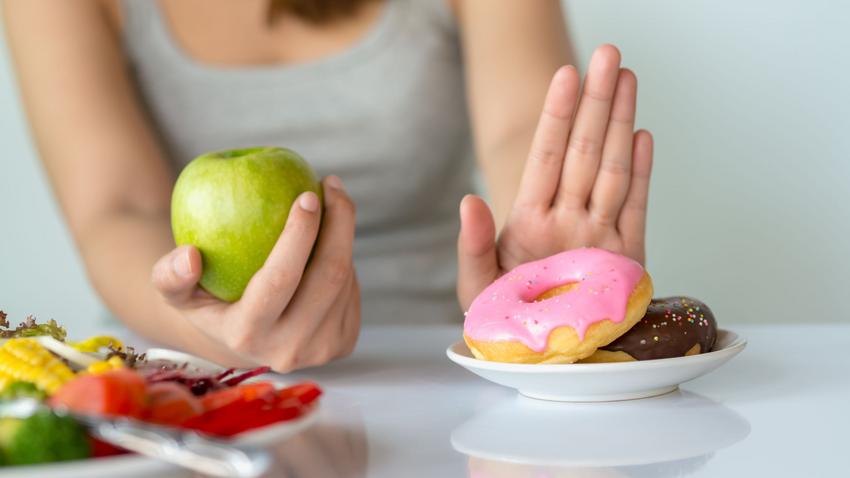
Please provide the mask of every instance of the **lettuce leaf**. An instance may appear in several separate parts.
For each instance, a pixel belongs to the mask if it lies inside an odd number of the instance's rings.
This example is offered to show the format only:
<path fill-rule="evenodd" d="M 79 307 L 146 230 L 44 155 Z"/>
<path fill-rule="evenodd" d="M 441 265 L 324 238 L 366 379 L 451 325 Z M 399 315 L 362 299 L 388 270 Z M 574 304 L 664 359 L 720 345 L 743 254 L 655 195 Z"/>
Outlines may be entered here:
<path fill-rule="evenodd" d="M 43 336 L 48 335 L 60 341 L 64 341 L 67 335 L 67 331 L 54 320 L 52 319 L 46 323 L 38 324 L 32 315 L 28 316 L 25 321 L 19 324 L 17 328 L 12 328 L 8 320 L 7 314 L 0 310 L 0 338 L 13 338 Z"/>

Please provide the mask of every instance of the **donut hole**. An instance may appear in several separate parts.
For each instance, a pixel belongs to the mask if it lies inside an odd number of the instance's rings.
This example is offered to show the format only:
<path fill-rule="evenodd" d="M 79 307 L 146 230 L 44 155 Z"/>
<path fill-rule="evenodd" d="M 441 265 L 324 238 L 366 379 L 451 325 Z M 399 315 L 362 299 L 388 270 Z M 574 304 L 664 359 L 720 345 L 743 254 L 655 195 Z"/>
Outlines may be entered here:
<path fill-rule="evenodd" d="M 579 282 L 572 282 L 560 285 L 543 292 L 534 299 L 534 302 L 538 302 L 558 296 L 569 292 L 578 286 Z"/>

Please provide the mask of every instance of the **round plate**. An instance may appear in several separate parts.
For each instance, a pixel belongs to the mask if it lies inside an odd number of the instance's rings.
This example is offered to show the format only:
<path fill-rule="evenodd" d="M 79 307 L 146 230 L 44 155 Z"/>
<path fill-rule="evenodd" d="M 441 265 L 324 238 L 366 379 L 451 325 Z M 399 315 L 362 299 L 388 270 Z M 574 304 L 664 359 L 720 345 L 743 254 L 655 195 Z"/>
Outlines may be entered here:
<path fill-rule="evenodd" d="M 487 361 L 474 358 L 463 341 L 456 342 L 446 350 L 449 359 L 470 371 L 490 381 L 517 390 L 525 396 L 545 400 L 575 402 L 588 402 L 626 400 L 660 395 L 676 389 L 679 384 L 696 378 L 712 371 L 742 351 L 746 345 L 746 340 L 731 331 L 719 329 L 715 349 L 708 353 L 675 358 L 615 363 L 569 364 L 518 364 Z"/>

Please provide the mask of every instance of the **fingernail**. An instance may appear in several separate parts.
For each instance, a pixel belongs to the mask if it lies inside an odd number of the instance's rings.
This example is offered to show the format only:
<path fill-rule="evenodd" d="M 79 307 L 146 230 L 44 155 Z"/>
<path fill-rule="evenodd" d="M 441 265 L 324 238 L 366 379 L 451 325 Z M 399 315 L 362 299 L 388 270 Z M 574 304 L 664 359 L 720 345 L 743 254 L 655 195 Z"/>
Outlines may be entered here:
<path fill-rule="evenodd" d="M 339 190 L 343 190 L 344 186 L 342 180 L 338 176 L 333 175 L 326 177 L 326 184 L 334 189 Z"/>
<path fill-rule="evenodd" d="M 191 266 L 189 258 L 187 254 L 183 253 L 182 254 L 178 254 L 173 257 L 171 262 L 172 268 L 175 274 L 179 277 L 186 277 L 191 275 Z"/>
<path fill-rule="evenodd" d="M 316 212 L 319 207 L 319 203 L 318 196 L 314 193 L 309 191 L 302 194 L 301 195 L 298 200 L 300 207 L 306 211 L 311 212 Z"/>

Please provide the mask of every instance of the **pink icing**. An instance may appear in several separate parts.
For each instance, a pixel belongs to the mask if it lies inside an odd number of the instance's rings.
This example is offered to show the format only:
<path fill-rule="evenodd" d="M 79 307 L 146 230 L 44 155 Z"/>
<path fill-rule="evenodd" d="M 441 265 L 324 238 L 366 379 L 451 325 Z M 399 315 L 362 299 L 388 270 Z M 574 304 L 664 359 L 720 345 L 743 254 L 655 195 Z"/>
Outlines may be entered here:
<path fill-rule="evenodd" d="M 572 326 L 583 341 L 588 326 L 605 319 L 618 323 L 624 320 L 629 297 L 644 273 L 643 266 L 631 259 L 599 248 L 581 248 L 560 253 L 538 261 L 522 264 L 498 279 L 484 290 L 473 302 L 466 314 L 464 334 L 477 341 L 519 341 L 538 353 L 545 350 L 549 335 L 556 327 Z M 577 283 L 576 287 L 563 294 L 536 302 L 535 298 L 549 290 L 570 283 Z"/>

